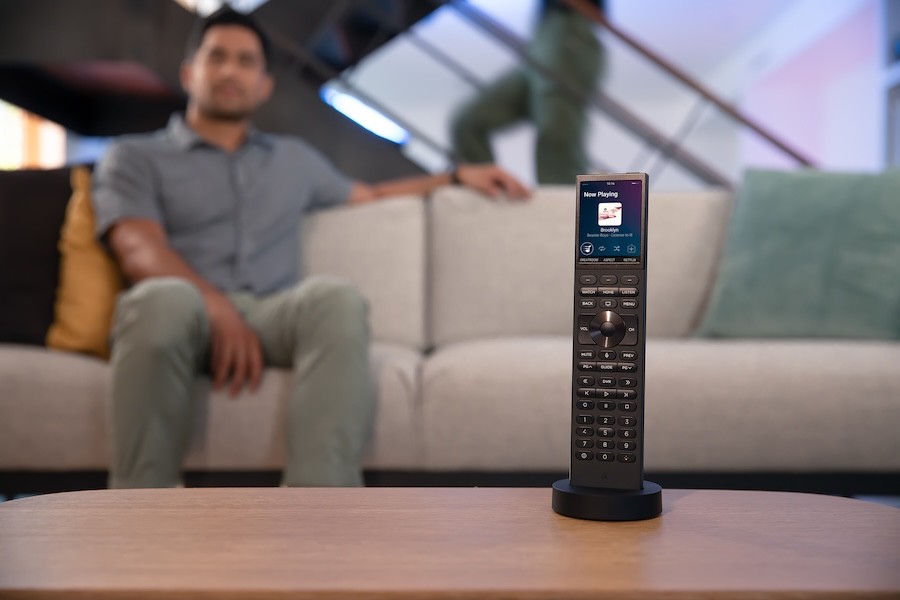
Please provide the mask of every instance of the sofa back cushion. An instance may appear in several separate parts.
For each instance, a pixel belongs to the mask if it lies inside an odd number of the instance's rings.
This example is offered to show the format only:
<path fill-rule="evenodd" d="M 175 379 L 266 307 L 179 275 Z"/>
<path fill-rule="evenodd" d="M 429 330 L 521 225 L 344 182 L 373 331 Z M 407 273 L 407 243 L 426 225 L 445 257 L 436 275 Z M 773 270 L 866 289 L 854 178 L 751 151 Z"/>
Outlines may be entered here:
<path fill-rule="evenodd" d="M 431 199 L 430 250 L 431 338 L 436 346 L 473 339 L 505 336 L 556 335 L 572 330 L 572 302 L 574 223 L 574 189 L 568 186 L 542 186 L 528 202 L 493 201 L 460 187 L 446 187 L 436 191 Z"/>
<path fill-rule="evenodd" d="M 68 168 L 47 170 L 0 171 L 0 342 L 43 345 L 47 331 L 53 320 L 54 302 L 59 270 L 60 254 L 57 247 L 61 228 L 71 191 Z"/>
<path fill-rule="evenodd" d="M 304 270 L 307 275 L 324 274 L 344 277 L 356 285 L 369 302 L 372 337 L 374 341 L 399 344 L 420 350 L 425 347 L 425 202 L 419 197 L 400 197 L 370 204 L 324 210 L 311 214 L 305 221 L 302 235 Z"/>
<path fill-rule="evenodd" d="M 649 202 L 648 241 L 649 247 L 648 270 L 648 334 L 659 337 L 682 337 L 693 333 L 700 321 L 713 285 L 733 201 L 733 193 L 722 189 L 714 189 L 700 192 L 671 192 L 651 193 Z"/>
<path fill-rule="evenodd" d="M 443 188 L 435 193 L 431 203 L 429 290 L 431 295 L 430 330 L 433 343 L 438 346 L 472 339 L 507 336 L 570 335 L 572 326 L 575 186 L 541 186 L 528 203 L 492 202 L 461 188 Z M 672 337 L 688 335 L 695 326 L 709 291 L 731 202 L 731 193 L 719 190 L 695 193 L 651 193 L 649 218 L 648 335 Z"/>

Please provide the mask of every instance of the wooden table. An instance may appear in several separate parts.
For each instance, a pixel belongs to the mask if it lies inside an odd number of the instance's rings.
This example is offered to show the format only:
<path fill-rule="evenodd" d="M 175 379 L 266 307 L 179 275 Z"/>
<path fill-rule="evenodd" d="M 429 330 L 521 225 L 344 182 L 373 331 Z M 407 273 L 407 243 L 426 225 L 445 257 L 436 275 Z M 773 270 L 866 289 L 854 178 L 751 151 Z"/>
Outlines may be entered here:
<path fill-rule="evenodd" d="M 664 513 L 660 518 L 641 522 L 609 523 L 573 520 L 551 512 L 549 489 L 452 488 L 284 489 L 286 488 L 89 491 L 40 496 L 0 504 L 0 598 L 314 598 L 318 599 L 503 598 L 791 598 L 821 597 L 900 598 L 900 509 L 838 497 L 768 492 L 664 490 Z"/>

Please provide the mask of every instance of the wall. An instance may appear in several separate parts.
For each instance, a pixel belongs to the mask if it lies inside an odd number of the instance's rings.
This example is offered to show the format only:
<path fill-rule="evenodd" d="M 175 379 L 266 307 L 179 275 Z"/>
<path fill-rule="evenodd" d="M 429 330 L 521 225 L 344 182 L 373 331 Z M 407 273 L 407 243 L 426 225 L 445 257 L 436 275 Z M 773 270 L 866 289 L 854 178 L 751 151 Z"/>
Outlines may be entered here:
<path fill-rule="evenodd" d="M 741 104 L 742 109 L 774 130 L 825 169 L 877 171 L 884 167 L 884 145 L 885 127 L 881 36 L 877 2 L 872 0 L 864 3 L 853 14 L 779 66 L 771 70 L 746 88 Z M 746 165 L 784 168 L 792 166 L 791 162 L 777 155 L 761 144 L 751 134 L 741 133 L 739 162 Z"/>

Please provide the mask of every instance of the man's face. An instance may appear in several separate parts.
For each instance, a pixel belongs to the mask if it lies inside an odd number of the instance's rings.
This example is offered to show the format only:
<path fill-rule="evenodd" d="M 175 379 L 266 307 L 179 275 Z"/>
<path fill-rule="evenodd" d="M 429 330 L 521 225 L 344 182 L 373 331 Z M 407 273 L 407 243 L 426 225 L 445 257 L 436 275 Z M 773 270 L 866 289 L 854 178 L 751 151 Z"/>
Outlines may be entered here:
<path fill-rule="evenodd" d="M 216 25 L 207 30 L 193 58 L 183 64 L 181 74 L 182 85 L 189 96 L 191 103 L 196 104 L 202 114 L 210 118 L 222 120 L 242 120 L 250 117 L 256 109 L 270 96 L 273 86 L 272 78 L 266 70 L 265 59 L 260 41 L 252 30 L 237 25 Z"/>

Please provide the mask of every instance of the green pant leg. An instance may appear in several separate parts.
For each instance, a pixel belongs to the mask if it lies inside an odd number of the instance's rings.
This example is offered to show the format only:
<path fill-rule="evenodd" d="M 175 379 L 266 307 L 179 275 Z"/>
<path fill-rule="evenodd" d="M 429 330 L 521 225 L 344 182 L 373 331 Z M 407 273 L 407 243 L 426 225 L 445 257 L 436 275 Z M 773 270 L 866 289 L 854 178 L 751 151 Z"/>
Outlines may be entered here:
<path fill-rule="evenodd" d="M 369 339 L 366 302 L 355 288 L 337 278 L 313 277 L 286 291 L 261 299 L 251 299 L 243 295 L 234 296 L 234 301 L 260 338 L 267 363 L 276 366 L 292 367 L 294 378 L 287 416 L 287 461 L 283 482 L 290 486 L 354 486 L 362 484 L 361 456 L 371 434 L 374 411 L 375 392 L 369 360 Z"/>
<path fill-rule="evenodd" d="M 451 137 L 457 161 L 477 163 L 494 162 L 494 156 L 491 148 L 490 135 L 493 131 L 512 124 L 528 117 L 528 81 L 523 71 L 517 70 L 508 73 L 482 89 L 473 97 L 456 110 L 451 121 Z"/>
<path fill-rule="evenodd" d="M 590 168 L 584 146 L 590 124 L 589 107 L 597 85 L 605 69 L 605 54 L 597 38 L 592 23 L 576 12 L 550 9 L 541 22 L 529 47 L 529 56 L 555 77 L 546 78 L 537 70 L 528 70 L 531 116 L 537 129 L 536 152 L 536 170 L 539 183 L 573 184 L 578 174 L 587 173 Z"/>
<path fill-rule="evenodd" d="M 191 430 L 195 378 L 208 348 L 209 326 L 201 296 L 190 283 L 177 278 L 155 278 L 140 282 L 121 296 L 117 305 L 112 334 L 111 379 L 111 457 L 109 486 L 114 488 L 173 487 L 180 482 L 182 465 Z"/>
<path fill-rule="evenodd" d="M 574 101 L 557 89 L 549 89 L 541 84 L 533 87 L 535 110 L 534 119 L 537 132 L 536 140 L 535 163 L 537 179 L 540 184 L 574 184 L 577 175 L 588 172 L 589 167 L 585 149 L 585 140 L 589 122 L 584 105 Z"/>

